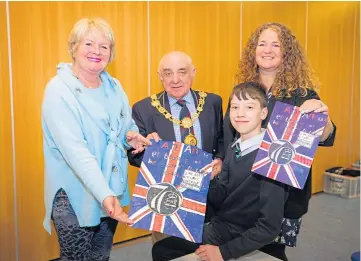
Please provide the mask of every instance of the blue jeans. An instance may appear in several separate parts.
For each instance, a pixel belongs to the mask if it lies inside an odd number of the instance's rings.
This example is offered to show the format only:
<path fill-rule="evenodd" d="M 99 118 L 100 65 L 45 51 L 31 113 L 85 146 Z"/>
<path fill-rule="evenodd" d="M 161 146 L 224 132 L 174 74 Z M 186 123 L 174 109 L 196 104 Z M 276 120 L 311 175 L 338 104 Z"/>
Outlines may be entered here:
<path fill-rule="evenodd" d="M 94 227 L 80 227 L 78 221 L 67 195 L 63 189 L 60 189 L 57 193 L 54 199 L 52 213 L 52 217 L 57 234 L 60 247 L 60 255 L 61 261 L 108 261 L 113 243 L 113 238 L 117 224 L 117 221 L 110 218 L 102 218 L 100 224 Z"/>

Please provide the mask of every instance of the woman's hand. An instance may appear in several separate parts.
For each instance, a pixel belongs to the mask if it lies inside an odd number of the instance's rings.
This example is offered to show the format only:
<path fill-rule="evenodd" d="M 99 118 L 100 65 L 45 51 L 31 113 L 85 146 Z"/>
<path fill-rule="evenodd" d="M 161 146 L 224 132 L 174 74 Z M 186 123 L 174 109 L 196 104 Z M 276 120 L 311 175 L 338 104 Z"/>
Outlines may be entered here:
<path fill-rule="evenodd" d="M 136 154 L 141 152 L 144 151 L 145 147 L 149 145 L 152 145 L 151 141 L 147 138 L 145 138 L 140 134 L 138 132 L 132 131 L 128 131 L 126 134 L 126 140 L 129 145 L 136 150 L 132 151 L 132 154 Z"/>
<path fill-rule="evenodd" d="M 156 140 L 154 141 L 157 142 L 161 140 L 161 139 L 158 134 L 157 132 L 153 132 L 149 134 L 148 134 L 146 138 L 150 140 L 152 139 Z"/>
<path fill-rule="evenodd" d="M 311 100 L 306 100 L 300 107 L 300 111 L 303 113 L 316 112 L 323 113 L 328 115 L 329 113 L 329 109 L 327 105 L 325 104 L 320 100 L 314 99 L 309 99 Z"/>
<path fill-rule="evenodd" d="M 114 196 L 107 196 L 103 201 L 103 206 L 104 208 L 108 213 L 110 217 L 118 221 L 119 222 L 127 224 L 127 225 L 135 223 L 133 221 L 128 218 L 128 214 L 124 212 L 123 208 L 121 207 L 119 202 L 117 198 Z"/>
<path fill-rule="evenodd" d="M 306 113 L 313 112 L 322 113 L 328 115 L 326 125 L 320 139 L 321 142 L 326 140 L 334 130 L 334 128 L 329 116 L 329 109 L 327 105 L 325 104 L 320 100 L 314 99 L 309 99 L 311 100 L 307 100 L 300 106 L 300 110 L 302 113 Z"/>

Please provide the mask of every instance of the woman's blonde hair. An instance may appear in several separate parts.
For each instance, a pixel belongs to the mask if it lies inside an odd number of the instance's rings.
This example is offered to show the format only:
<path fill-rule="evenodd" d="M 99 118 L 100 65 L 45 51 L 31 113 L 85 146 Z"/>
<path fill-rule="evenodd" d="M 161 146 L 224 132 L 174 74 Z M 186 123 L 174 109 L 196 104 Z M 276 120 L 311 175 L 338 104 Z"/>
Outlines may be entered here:
<path fill-rule="evenodd" d="M 78 46 L 80 42 L 88 32 L 95 28 L 102 32 L 107 39 L 110 43 L 110 56 L 109 63 L 113 60 L 115 55 L 115 51 L 114 47 L 115 47 L 114 35 L 112 30 L 108 23 L 104 20 L 99 18 L 83 18 L 76 23 L 73 28 L 71 32 L 69 37 L 68 44 L 69 51 L 73 60 L 75 59 L 73 55 Z"/>
<path fill-rule="evenodd" d="M 277 97 L 291 97 L 291 94 L 296 90 L 298 90 L 301 96 L 305 96 L 310 89 L 317 89 L 319 84 L 313 72 L 308 63 L 302 48 L 292 31 L 284 25 L 277 23 L 266 23 L 257 28 L 251 35 L 244 49 L 235 78 L 235 84 L 252 81 L 260 82 L 259 68 L 258 67 L 255 56 L 259 38 L 262 32 L 267 29 L 272 29 L 278 34 L 282 56 L 282 60 L 275 80 L 272 86 L 272 94 Z"/>

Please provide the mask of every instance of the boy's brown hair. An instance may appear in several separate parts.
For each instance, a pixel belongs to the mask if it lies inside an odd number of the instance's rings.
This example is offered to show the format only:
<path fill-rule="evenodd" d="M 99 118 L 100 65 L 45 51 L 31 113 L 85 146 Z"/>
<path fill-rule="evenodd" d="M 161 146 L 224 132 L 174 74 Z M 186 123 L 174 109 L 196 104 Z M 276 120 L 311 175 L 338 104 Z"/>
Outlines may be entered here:
<path fill-rule="evenodd" d="M 229 99 L 229 103 L 230 103 L 233 97 L 234 96 L 235 96 L 240 100 L 248 100 L 248 99 L 247 95 L 253 99 L 260 101 L 261 109 L 267 107 L 267 95 L 265 90 L 263 86 L 258 83 L 254 82 L 244 82 L 234 87 L 230 95 Z"/>

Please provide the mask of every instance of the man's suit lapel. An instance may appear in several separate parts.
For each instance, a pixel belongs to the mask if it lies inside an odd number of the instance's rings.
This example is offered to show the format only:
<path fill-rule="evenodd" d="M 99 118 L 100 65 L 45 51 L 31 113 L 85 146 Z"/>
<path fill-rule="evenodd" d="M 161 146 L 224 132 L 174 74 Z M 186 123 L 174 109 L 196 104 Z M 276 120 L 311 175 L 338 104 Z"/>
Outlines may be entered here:
<path fill-rule="evenodd" d="M 165 118 L 163 114 L 161 114 L 157 109 L 156 116 L 154 119 L 155 129 L 156 131 L 159 135 L 161 139 L 166 140 L 174 141 L 176 140 L 174 132 L 173 123 L 169 120 Z M 157 96 L 162 106 L 169 112 L 171 112 L 169 103 L 168 98 L 165 92 L 164 92 L 157 94 Z M 164 98 L 164 105 L 163 102 L 163 96 Z"/>

